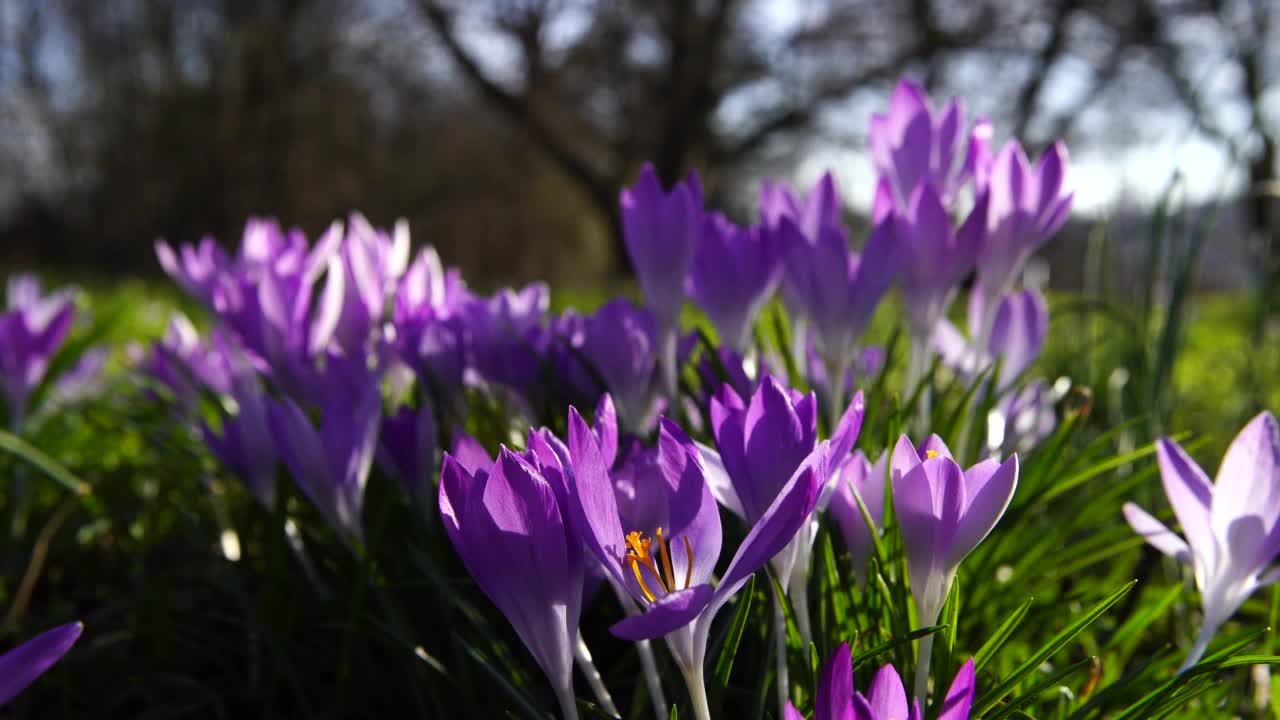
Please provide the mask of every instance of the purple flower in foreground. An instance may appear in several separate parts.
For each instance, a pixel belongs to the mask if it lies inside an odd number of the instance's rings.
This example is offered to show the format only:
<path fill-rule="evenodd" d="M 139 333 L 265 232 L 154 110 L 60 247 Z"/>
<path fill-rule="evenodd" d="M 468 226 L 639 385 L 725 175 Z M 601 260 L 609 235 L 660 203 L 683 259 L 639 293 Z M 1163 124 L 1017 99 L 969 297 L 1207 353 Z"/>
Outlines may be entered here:
<path fill-rule="evenodd" d="M 722 343 L 740 353 L 745 352 L 750 343 L 752 326 L 763 305 L 772 295 L 781 277 L 782 264 L 775 236 L 759 227 L 740 228 L 719 213 L 705 215 L 701 237 L 687 283 L 689 294 L 707 314 L 720 336 Z"/>
<path fill-rule="evenodd" d="M 885 504 L 886 476 L 888 453 L 882 453 L 873 466 L 862 452 L 858 449 L 841 464 L 834 481 L 834 488 L 828 506 L 828 511 L 839 528 L 851 557 L 853 569 L 859 586 L 865 589 L 867 564 L 873 552 L 872 533 L 882 533 Z M 860 498 L 867 511 L 875 528 L 868 527 L 855 498 Z"/>
<path fill-rule="evenodd" d="M 0 387 L 3 391 L 7 405 L 9 428 L 19 433 L 28 412 L 30 396 L 44 380 L 51 361 L 66 339 L 74 317 L 74 303 L 70 290 L 42 296 L 38 280 L 32 276 L 20 275 L 9 278 L 7 293 L 7 310 L 0 314 Z"/>
<path fill-rule="evenodd" d="M 65 655 L 80 636 L 83 630 L 82 622 L 73 622 L 47 631 L 0 656 L 0 707 L 4 706 Z"/>
<path fill-rule="evenodd" d="M 889 459 L 894 506 L 902 533 L 913 595 L 922 627 L 934 626 L 943 607 L 960 563 L 990 532 L 1003 515 L 1016 489 L 1019 467 L 1016 453 L 1003 463 L 989 458 L 963 471 L 940 439 L 933 435 L 918 451 L 904 434 L 895 446 Z M 915 696 L 923 700 L 933 635 L 921 640 Z"/>
<path fill-rule="evenodd" d="M 1157 456 L 1166 495 L 1183 530 L 1182 538 L 1133 503 L 1124 504 L 1124 515 L 1132 527 L 1159 551 L 1192 566 L 1204 613 L 1200 633 L 1180 672 L 1190 669 L 1201 659 L 1214 635 L 1256 589 L 1280 580 L 1280 568 L 1268 568 L 1280 552 L 1280 427 L 1271 412 L 1262 412 L 1250 421 L 1233 440 L 1224 456 L 1214 484 L 1177 443 L 1165 437 L 1157 441 Z"/>
<path fill-rule="evenodd" d="M 921 720 L 922 716 L 918 700 L 909 704 L 901 678 L 895 668 L 886 664 L 876 674 L 866 696 L 853 689 L 853 683 L 851 651 L 847 643 L 842 643 L 825 666 L 819 682 L 815 703 L 814 720 Z M 975 667 L 972 657 L 958 671 L 942 703 L 936 720 L 969 720 L 975 693 Z M 803 720 L 803 716 L 789 703 L 786 712 L 786 720 Z"/>
<path fill-rule="evenodd" d="M 1033 169 L 1022 148 L 1016 141 L 1010 141 L 994 159 L 985 191 L 989 197 L 986 234 L 977 263 L 977 281 L 975 290 L 985 301 L 984 322 L 974 329 L 982 339 L 992 318 L 995 300 L 1010 290 L 1026 262 L 1067 221 L 1074 197 L 1068 190 L 1068 156 L 1064 143 L 1057 142 L 1043 155 Z"/>
<path fill-rule="evenodd" d="M 744 519 L 749 527 L 758 523 L 792 477 L 817 448 L 817 401 L 814 393 L 804 394 L 785 388 L 770 376 L 766 376 L 746 403 L 726 384 L 711 402 L 710 412 L 713 433 L 728 483 L 712 482 L 712 489 L 721 503 Z M 769 562 L 792 601 L 802 641 L 806 647 L 812 638 L 807 598 L 811 547 L 817 532 L 817 524 L 814 520 Z M 857 393 L 834 431 L 830 452 L 832 464 L 842 462 L 856 441 L 864 414 L 862 395 Z M 825 490 L 830 476 L 826 474 L 818 479 Z"/>
<path fill-rule="evenodd" d="M 978 121 L 969 134 L 967 158 L 962 159 L 965 127 L 965 114 L 962 101 L 953 98 L 936 117 L 929 105 L 929 99 L 923 88 L 910 79 L 903 79 L 896 85 L 887 113 L 871 115 L 869 143 L 872 160 L 881 178 L 876 198 L 875 218 L 907 204 L 918 187 L 927 183 L 936 188 L 942 203 L 950 208 L 959 188 L 975 173 L 975 167 L 988 153 L 990 126 L 985 120 Z"/>
<path fill-rule="evenodd" d="M 664 637 L 689 687 L 697 719 L 709 718 L 703 678 L 703 666 L 710 628 L 716 614 L 754 572 L 785 548 L 806 525 L 817 504 L 830 464 L 830 442 L 822 442 L 802 463 L 747 534 L 714 590 L 710 582 L 721 552 L 722 532 L 716 502 L 706 481 L 700 451 L 677 425 L 663 418 L 658 449 L 662 499 L 653 505 L 652 527 L 623 528 L 614 484 L 595 433 L 574 409 L 569 410 L 569 453 L 572 460 L 571 482 L 575 516 L 587 546 L 618 585 L 625 588 L 644 610 L 613 625 L 612 632 L 623 639 L 638 640 Z"/>
<path fill-rule="evenodd" d="M 565 719 L 578 718 L 572 684 L 573 650 L 577 635 L 583 588 L 584 565 L 580 542 L 569 532 L 564 475 L 556 460 L 530 452 L 520 457 L 503 447 L 495 463 L 479 450 L 472 469 L 445 453 L 439 490 L 439 508 L 448 536 L 478 586 L 509 620 L 551 683 Z"/>

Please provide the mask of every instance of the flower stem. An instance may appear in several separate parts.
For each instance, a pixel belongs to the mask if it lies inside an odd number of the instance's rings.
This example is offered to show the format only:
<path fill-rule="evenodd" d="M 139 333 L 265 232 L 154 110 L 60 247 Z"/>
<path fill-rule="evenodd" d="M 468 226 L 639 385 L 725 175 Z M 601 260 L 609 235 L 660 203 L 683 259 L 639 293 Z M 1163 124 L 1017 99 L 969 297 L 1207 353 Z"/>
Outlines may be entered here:
<path fill-rule="evenodd" d="M 594 664 L 591 654 L 580 631 L 577 635 L 574 650 L 574 656 L 594 695 L 603 709 L 615 718 L 621 716 L 599 672 Z"/>
<path fill-rule="evenodd" d="M 906 393 L 914 393 L 925 377 L 929 362 L 928 337 L 914 332 L 910 344 L 907 378 L 905 389 Z M 929 431 L 931 408 L 931 388 L 925 387 L 920 390 L 918 399 L 917 412 L 918 432 L 923 435 Z"/>
<path fill-rule="evenodd" d="M 786 717 L 786 706 L 789 700 L 789 674 L 786 643 L 787 637 L 787 627 L 785 614 L 783 606 L 784 599 L 781 593 L 775 591 L 774 618 L 776 685 L 779 709 L 779 718 Z"/>
<path fill-rule="evenodd" d="M 635 643 L 644 673 L 651 704 L 656 720 L 667 720 L 667 703 L 658 672 L 652 646 L 650 640 L 643 640 Z"/>
<path fill-rule="evenodd" d="M 927 691 L 934 635 L 930 634 L 920 639 L 918 660 L 914 685 L 914 695 L 922 707 L 927 706 Z"/>
<path fill-rule="evenodd" d="M 1216 633 L 1218 628 L 1217 624 L 1205 623 L 1202 627 L 1193 647 L 1191 651 L 1178 670 L 1178 675 L 1183 674 L 1200 662 L 1206 652 L 1210 642 Z"/>
<path fill-rule="evenodd" d="M 695 720 L 712 720 L 706 692 L 702 662 L 698 662 L 689 667 L 681 667 L 693 707 Z"/>
<path fill-rule="evenodd" d="M 575 695 L 572 686 L 571 681 L 568 686 L 555 688 L 555 692 L 563 720 L 578 720 L 578 714 Z"/>

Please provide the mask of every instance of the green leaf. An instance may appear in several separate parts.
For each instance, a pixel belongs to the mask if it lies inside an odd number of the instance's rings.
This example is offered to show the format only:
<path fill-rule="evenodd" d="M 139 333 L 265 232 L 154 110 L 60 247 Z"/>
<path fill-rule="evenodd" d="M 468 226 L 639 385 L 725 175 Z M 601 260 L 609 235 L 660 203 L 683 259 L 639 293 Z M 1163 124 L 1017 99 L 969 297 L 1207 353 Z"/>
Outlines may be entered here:
<path fill-rule="evenodd" d="M 999 720 L 1024 707 L 1045 691 L 1059 684 L 1068 677 L 1092 666 L 1096 661 L 1096 657 L 1091 656 L 1060 670 L 1036 685 L 1025 693 L 1019 696 L 989 715 L 984 716 L 984 720 Z"/>
<path fill-rule="evenodd" d="M 62 465 L 20 437 L 6 431 L 0 430 L 0 449 L 9 452 L 36 468 L 63 487 L 74 494 L 88 497 L 91 493 L 91 486 L 78 478 Z"/>
<path fill-rule="evenodd" d="M 981 716 L 993 709 L 997 703 L 1013 691 L 1022 680 L 1032 673 L 1045 661 L 1055 654 L 1118 601 L 1136 585 L 1137 580 L 1131 580 L 1089 609 L 1052 638 L 1050 642 L 1016 668 L 1013 672 L 996 686 L 982 696 L 975 704 L 974 715 Z"/>
<path fill-rule="evenodd" d="M 742 591 L 738 594 L 740 599 L 727 635 L 718 655 L 714 670 L 714 676 L 721 688 L 727 688 L 729 679 L 742 635 L 748 619 L 754 595 L 755 575 L 753 574 L 748 580 Z"/>
<path fill-rule="evenodd" d="M 1011 636 L 1026 616 L 1035 598 L 1027 598 L 992 634 L 974 656 L 975 672 L 980 672 L 990 661 Z"/>
<path fill-rule="evenodd" d="M 931 635 L 945 629 L 946 625 L 939 625 L 916 630 L 901 636 L 896 637 L 862 652 L 852 655 L 852 665 L 855 670 L 863 663 L 893 648 L 907 644 L 917 639 Z"/>

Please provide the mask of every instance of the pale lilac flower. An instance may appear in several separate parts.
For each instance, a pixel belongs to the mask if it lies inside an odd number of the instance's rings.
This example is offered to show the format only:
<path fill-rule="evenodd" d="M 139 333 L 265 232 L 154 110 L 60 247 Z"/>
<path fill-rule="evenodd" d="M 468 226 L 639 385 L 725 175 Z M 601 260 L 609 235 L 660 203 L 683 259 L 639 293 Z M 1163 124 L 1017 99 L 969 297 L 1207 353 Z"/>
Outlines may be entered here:
<path fill-rule="evenodd" d="M 1124 504 L 1124 514 L 1130 525 L 1156 549 L 1192 567 L 1204 614 L 1198 638 L 1179 672 L 1192 668 L 1201 659 L 1216 632 L 1256 589 L 1280 580 L 1280 568 L 1269 567 L 1280 552 L 1280 427 L 1271 412 L 1263 412 L 1251 420 L 1238 434 L 1227 450 L 1213 485 L 1205 473 L 1177 443 L 1165 437 L 1157 441 L 1157 456 L 1165 492 L 1184 533 L 1182 538 L 1133 503 Z"/>

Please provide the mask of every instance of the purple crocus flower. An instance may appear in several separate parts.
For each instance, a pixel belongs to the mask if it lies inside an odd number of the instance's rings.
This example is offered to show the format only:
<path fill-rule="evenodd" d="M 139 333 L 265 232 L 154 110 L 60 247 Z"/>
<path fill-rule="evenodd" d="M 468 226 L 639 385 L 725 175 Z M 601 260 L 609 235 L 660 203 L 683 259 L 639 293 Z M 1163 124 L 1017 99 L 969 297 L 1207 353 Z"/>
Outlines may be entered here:
<path fill-rule="evenodd" d="M 902 531 L 913 595 L 922 628 L 935 624 L 945 602 L 960 563 L 990 532 L 1005 512 L 1016 488 L 1019 469 L 1016 453 L 1003 463 L 993 459 L 984 460 L 966 470 L 961 469 L 941 439 L 933 436 L 918 450 L 904 434 L 894 448 L 889 462 L 895 511 Z M 933 635 L 921 639 L 915 696 L 923 701 Z"/>
<path fill-rule="evenodd" d="M 348 353 L 363 352 L 384 314 L 388 298 L 396 288 L 399 278 L 405 271 L 409 259 L 410 243 L 407 223 L 401 219 L 390 234 L 375 228 L 360 213 L 352 213 L 339 252 L 344 272 L 341 310 L 333 335 L 336 344 Z"/>
<path fill-rule="evenodd" d="M 622 428 L 630 432 L 643 433 L 649 429 L 655 409 L 655 371 L 658 338 L 654 319 L 647 310 L 637 308 L 625 299 L 617 298 L 604 305 L 583 321 L 580 350 L 582 356 L 596 371 L 612 396 Z"/>
<path fill-rule="evenodd" d="M 771 233 L 777 233 L 784 218 L 790 220 L 799 230 L 801 235 L 810 242 L 815 242 L 822 228 L 827 227 L 837 228 L 841 226 L 841 201 L 833 175 L 829 171 L 824 173 L 818 181 L 802 199 L 798 197 L 782 183 L 767 179 L 762 182 L 759 198 L 759 211 L 762 226 Z"/>
<path fill-rule="evenodd" d="M 980 197 L 958 232 L 953 229 L 949 215 L 932 183 L 920 184 L 911 194 L 909 202 L 898 211 L 894 227 L 901 254 L 898 270 L 914 346 L 913 353 L 918 352 L 923 356 L 928 354 L 927 343 L 936 323 L 943 318 L 959 284 L 972 269 L 981 248 L 986 224 L 986 196 Z"/>
<path fill-rule="evenodd" d="M 271 433 L 279 452 L 295 481 L 335 529 L 347 540 L 363 541 L 361 514 L 365 486 L 376 449 L 382 406 L 378 375 L 369 369 L 362 358 L 353 361 L 339 356 L 329 355 L 323 381 L 312 395 L 320 397 L 320 426 L 318 431 L 304 410 L 291 399 L 285 398 L 269 404 L 268 417 Z"/>
<path fill-rule="evenodd" d="M 404 491 L 412 497 L 419 497 L 430 490 L 430 480 L 435 467 L 437 440 L 437 431 L 435 418 L 431 405 L 423 400 L 417 409 L 407 406 L 401 406 L 396 413 L 383 419 L 381 446 L 378 453 L 380 465 L 390 470 L 399 480 Z"/>
<path fill-rule="evenodd" d="M 1206 474 L 1176 442 L 1165 437 L 1157 441 L 1157 456 L 1166 495 L 1183 530 L 1182 538 L 1133 503 L 1124 504 L 1124 514 L 1132 528 L 1163 553 L 1192 566 L 1204 613 L 1198 638 L 1179 672 L 1192 668 L 1201 659 L 1214 635 L 1256 589 L 1280 580 L 1280 568 L 1268 568 L 1280 552 L 1280 427 L 1271 412 L 1263 412 L 1252 419 L 1233 440 L 1224 456 L 1215 482 L 1211 484 Z"/>
<path fill-rule="evenodd" d="M 466 323 L 462 313 L 465 304 L 473 300 L 456 269 L 445 271 L 435 250 L 429 246 L 422 249 L 401 277 L 396 290 L 392 312 L 393 324 L 396 330 L 395 345 L 402 360 L 427 380 L 434 394 L 447 403 L 461 391 L 466 363 Z"/>
<path fill-rule="evenodd" d="M 782 267 L 776 236 L 759 227 L 741 228 L 717 212 L 704 217 L 701 237 L 688 279 L 688 293 L 706 313 L 719 334 L 723 344 L 740 353 L 746 352 L 751 340 L 751 331 L 754 321 L 764 304 L 772 295 L 781 277 Z"/>
<path fill-rule="evenodd" d="M 540 387 L 542 359 L 538 345 L 546 336 L 544 323 L 550 299 L 550 288 L 543 283 L 532 283 L 519 290 L 504 288 L 489 298 L 473 298 L 462 307 L 468 341 L 469 364 L 484 380 L 504 385 L 529 399 Z"/>
<path fill-rule="evenodd" d="M 888 453 L 882 453 L 873 466 L 862 451 L 858 449 L 841 464 L 834 482 L 834 488 L 828 506 L 828 511 L 840 530 L 852 560 L 853 568 L 859 588 L 866 588 L 866 570 L 874 548 L 872 534 L 882 532 L 885 504 L 886 476 Z M 858 506 L 857 499 L 861 499 L 871 518 L 874 528 L 868 526 Z"/>
<path fill-rule="evenodd" d="M 854 689 L 851 651 L 848 643 L 841 643 L 824 668 L 820 679 L 815 702 L 814 720 L 923 720 L 919 700 L 914 700 L 909 704 L 900 675 L 891 665 L 885 665 L 876 674 L 866 696 Z M 969 720 L 975 693 L 975 667 L 972 657 L 961 667 L 947 692 L 936 720 Z M 803 720 L 803 715 L 792 705 L 788 704 L 785 715 L 786 720 Z"/>
<path fill-rule="evenodd" d="M 188 318 L 180 313 L 175 313 L 170 319 L 163 338 L 153 345 L 141 364 L 142 370 L 150 377 L 168 388 L 173 394 L 179 408 L 188 413 L 196 411 L 200 394 L 207 390 L 223 393 L 231 391 L 231 378 L 225 356 L 229 351 L 227 339 L 220 334 L 214 333 L 211 343 L 206 344 Z"/>
<path fill-rule="evenodd" d="M 986 187 L 978 190 L 989 195 L 986 234 L 977 264 L 977 280 L 975 290 L 983 304 L 983 322 L 975 328 L 978 338 L 984 341 L 993 318 L 996 300 L 1009 291 L 1030 256 L 1062 227 L 1069 215 L 1074 195 L 1067 191 L 1069 162 L 1065 144 L 1057 142 L 1044 154 L 1033 169 L 1020 144 L 1012 140 L 994 158 Z"/>
<path fill-rule="evenodd" d="M 996 385 L 998 392 L 1004 392 L 1030 366 L 1043 350 L 1048 336 L 1049 319 L 1047 305 L 1043 296 L 1038 290 L 1030 288 L 1005 295 L 998 304 L 989 330 L 985 347 L 976 347 L 977 338 L 968 339 L 952 324 L 943 320 L 934 329 L 932 343 L 947 365 L 967 378 L 971 378 L 999 358 L 1001 366 Z M 970 330 L 975 332 L 981 319 L 977 313 L 970 312 Z"/>
<path fill-rule="evenodd" d="M 652 164 L 645 164 L 635 185 L 622 191 L 620 198 L 624 241 L 639 282 L 660 330 L 664 333 L 674 330 L 684 295 L 685 278 L 693 261 L 702 229 L 703 197 L 697 174 L 692 172 L 685 181 L 676 184 L 669 193 L 664 191 Z"/>
<path fill-rule="evenodd" d="M 7 291 L 7 310 L 0 314 L 0 382 L 7 404 L 9 426 L 15 433 L 20 432 L 28 411 L 30 396 L 44 380 L 51 361 L 65 340 L 74 318 L 74 303 L 71 291 L 57 292 L 46 296 L 41 294 L 39 282 L 34 276 L 18 275 L 9 279 Z"/>
<path fill-rule="evenodd" d="M 576 515 L 585 543 L 617 584 L 630 593 L 644 611 L 616 623 L 611 630 L 616 636 L 634 641 L 664 637 L 688 685 L 698 720 L 709 718 L 703 679 L 703 665 L 710 626 L 716 614 L 754 572 L 780 553 L 804 527 L 817 504 L 830 464 L 830 443 L 822 442 L 804 461 L 754 524 L 714 590 L 710 581 L 721 552 L 722 534 L 717 504 L 706 481 L 700 450 L 677 425 L 665 419 L 660 422 L 659 459 L 665 501 L 655 505 L 655 527 L 633 528 L 624 534 L 615 488 L 595 434 L 572 407 L 569 416 L 569 448 L 573 471 L 570 475 Z"/>
<path fill-rule="evenodd" d="M 711 482 L 711 488 L 721 503 L 744 519 L 748 526 L 757 524 L 791 478 L 817 448 L 817 400 L 813 393 L 804 394 L 785 388 L 771 376 L 765 376 L 748 402 L 744 402 L 730 386 L 724 385 L 711 402 L 710 411 L 713 436 L 729 483 Z M 770 562 L 776 575 L 792 598 L 802 639 L 806 646 L 811 639 L 806 594 L 811 547 L 818 526 L 814 521 Z M 847 456 L 859 433 L 864 412 L 862 396 L 858 392 L 833 433 L 832 462 L 839 463 Z M 828 476 L 819 479 L 825 489 Z"/>
<path fill-rule="evenodd" d="M 861 338 L 877 305 L 891 283 L 898 263 L 892 218 L 884 220 L 873 229 L 861 257 L 851 252 L 843 232 L 837 226 L 823 225 L 814 241 L 806 240 L 797 225 L 785 218 L 779 223 L 783 239 L 788 303 L 793 304 L 792 311 L 809 322 L 817 350 L 831 378 L 843 378 L 855 355 L 855 344 Z M 838 387 L 833 392 L 833 408 L 841 407 L 841 394 Z"/>
<path fill-rule="evenodd" d="M 508 619 L 553 686 L 564 719 L 578 718 L 572 683 L 573 651 L 577 636 L 583 589 L 584 565 L 580 542 L 569 531 L 570 523 L 565 512 L 567 496 L 563 475 L 554 461 L 544 466 L 535 452 L 520 456 L 503 447 L 492 466 L 469 469 L 447 452 L 444 457 L 439 492 L 439 507 L 446 531 L 475 582 Z"/>
<path fill-rule="evenodd" d="M 164 271 L 189 294 L 207 304 L 211 302 L 214 289 L 220 275 L 231 266 L 231 261 L 213 237 L 207 236 L 201 239 L 197 245 L 183 244 L 176 250 L 163 240 L 156 240 L 154 248 L 157 257 Z"/>
<path fill-rule="evenodd" d="M 986 155 L 991 125 L 980 119 L 969 134 L 967 158 L 963 158 L 965 113 L 962 100 L 952 99 L 937 116 L 931 110 L 928 96 L 922 87 L 910 79 L 902 79 L 890 99 L 889 112 L 870 116 L 869 141 L 871 158 L 881 178 L 873 216 L 881 217 L 895 207 L 905 207 L 918 187 L 929 183 L 935 188 L 943 205 L 950 207 L 960 187 L 973 176 L 976 164 Z"/>
<path fill-rule="evenodd" d="M 0 707 L 6 705 L 69 651 L 84 630 L 81 622 L 73 622 L 46 631 L 0 656 Z"/>
<path fill-rule="evenodd" d="M 221 432 L 217 432 L 206 423 L 201 422 L 201 429 L 207 447 L 227 468 L 244 482 L 265 509 L 274 509 L 276 475 L 278 456 L 268 417 L 269 400 L 256 374 L 246 364 L 236 363 L 228 358 L 227 367 L 234 367 L 228 393 L 236 409 L 234 414 L 223 412 L 221 419 Z"/>

